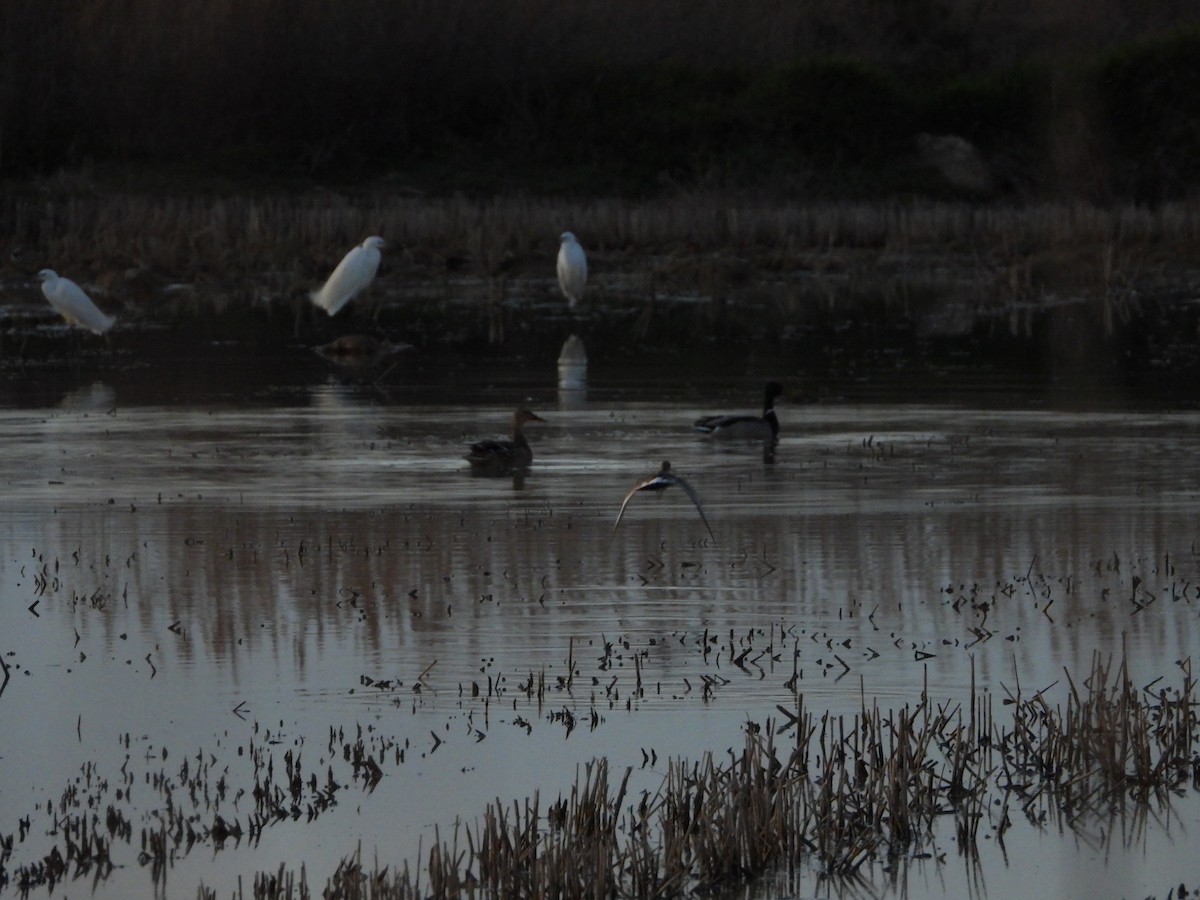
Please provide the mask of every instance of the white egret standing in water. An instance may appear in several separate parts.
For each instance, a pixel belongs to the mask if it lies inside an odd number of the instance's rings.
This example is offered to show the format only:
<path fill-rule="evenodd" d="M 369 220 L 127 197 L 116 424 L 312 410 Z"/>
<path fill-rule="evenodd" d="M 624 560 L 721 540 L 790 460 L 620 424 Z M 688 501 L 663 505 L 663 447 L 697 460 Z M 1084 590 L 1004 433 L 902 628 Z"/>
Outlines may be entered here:
<path fill-rule="evenodd" d="M 582 298 L 587 279 L 587 261 L 585 252 L 573 233 L 568 231 L 561 235 L 561 244 L 557 259 L 557 276 L 563 295 L 567 298 L 569 306 L 572 310 Z"/>
<path fill-rule="evenodd" d="M 104 334 L 115 324 L 116 318 L 103 313 L 83 290 L 72 280 L 58 276 L 56 272 L 50 269 L 43 269 L 38 273 L 42 292 L 53 308 L 69 323 L 89 330 L 96 334 Z"/>
<path fill-rule="evenodd" d="M 331 316 L 335 315 L 352 299 L 369 285 L 376 275 L 381 257 L 380 249 L 386 244 L 380 236 L 371 236 L 348 252 L 319 291 L 310 294 L 312 301 Z"/>

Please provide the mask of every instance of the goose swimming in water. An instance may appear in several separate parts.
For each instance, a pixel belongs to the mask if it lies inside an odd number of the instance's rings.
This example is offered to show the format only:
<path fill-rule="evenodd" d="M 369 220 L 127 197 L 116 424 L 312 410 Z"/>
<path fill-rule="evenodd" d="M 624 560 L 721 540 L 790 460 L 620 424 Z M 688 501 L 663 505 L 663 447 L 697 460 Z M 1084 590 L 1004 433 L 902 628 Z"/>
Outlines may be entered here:
<path fill-rule="evenodd" d="M 614 533 L 620 523 L 621 519 L 628 504 L 635 494 L 642 491 L 648 491 L 660 493 L 671 486 L 678 486 L 683 489 L 697 509 L 711 537 L 715 540 L 715 537 L 704 513 L 698 494 L 686 480 L 670 471 L 671 466 L 669 461 L 664 460 L 658 473 L 635 484 L 626 494 L 620 508 L 614 527 Z"/>
<path fill-rule="evenodd" d="M 761 417 L 746 414 L 720 415 L 707 416 L 695 421 L 694 429 L 715 439 L 732 439 L 772 441 L 778 438 L 779 424 L 774 408 L 774 400 L 784 392 L 779 383 L 772 381 L 765 385 L 763 412 Z"/>
<path fill-rule="evenodd" d="M 523 433 L 523 426 L 529 422 L 545 422 L 545 420 L 528 409 L 519 409 L 513 414 L 510 440 L 485 440 L 472 444 L 465 458 L 470 464 L 474 474 L 500 476 L 509 474 L 516 470 L 528 469 L 533 457 L 531 448 Z"/>

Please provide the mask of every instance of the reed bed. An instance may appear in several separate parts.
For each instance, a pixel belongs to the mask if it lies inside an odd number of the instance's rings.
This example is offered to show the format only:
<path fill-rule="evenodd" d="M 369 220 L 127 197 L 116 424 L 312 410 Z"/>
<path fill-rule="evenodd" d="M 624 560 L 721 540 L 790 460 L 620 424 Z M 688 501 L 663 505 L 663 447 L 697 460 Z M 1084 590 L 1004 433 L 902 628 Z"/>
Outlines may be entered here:
<path fill-rule="evenodd" d="M 615 199 L 572 202 L 524 197 L 467 198 L 296 196 L 179 198 L 48 190 L 45 196 L 14 195 L 0 201 L 0 220 L 5 222 L 10 251 L 4 264 L 12 275 L 28 275 L 45 265 L 95 274 L 147 271 L 164 280 L 230 281 L 286 269 L 308 278 L 329 268 L 348 247 L 377 232 L 389 239 L 393 269 L 463 269 L 480 274 L 499 274 L 527 260 L 553 256 L 559 232 L 570 228 L 601 258 L 748 253 L 773 254 L 781 267 L 800 254 L 862 249 L 893 254 L 962 252 L 1001 259 L 1031 257 L 1073 249 L 1097 249 L 1088 265 L 1103 263 L 1099 252 L 1152 253 L 1184 263 L 1200 237 L 1200 204 L 1190 202 L 1148 207 L 1132 205 L 1104 207 L 1081 203 L 1042 203 L 1012 206 L 914 202 L 792 204 L 714 194 L 691 194 L 647 204 Z"/>
<path fill-rule="evenodd" d="M 1063 350 L 1084 345 L 1093 332 L 1104 337 L 1159 328 L 1163 346 L 1176 347 L 1173 335 L 1194 328 L 1187 300 L 1200 286 L 1192 249 L 1200 240 L 1200 204 L 1189 202 L 1154 207 L 1051 203 L 1021 205 L 909 202 L 796 204 L 715 192 L 684 194 L 656 202 L 605 199 L 573 202 L 515 195 L 482 200 L 463 197 L 302 195 L 154 197 L 48 186 L 40 197 L 27 193 L 0 198 L 0 220 L 8 223 L 9 252 L 0 254 L 0 284 L 41 312 L 45 308 L 31 280 L 38 269 L 49 266 L 81 282 L 130 329 L 158 325 L 213 341 L 249 335 L 284 341 L 315 330 L 314 343 L 330 338 L 310 317 L 305 299 L 349 248 L 374 233 L 390 242 L 371 297 L 374 323 L 418 346 L 477 347 L 505 343 L 505 335 L 540 336 L 555 353 L 562 339 L 553 264 L 560 232 L 570 228 L 583 239 L 591 259 L 588 346 L 624 348 L 631 334 L 642 344 L 720 339 L 762 349 L 768 342 L 808 342 L 806 354 L 838 340 L 846 316 L 872 323 L 892 340 L 912 334 L 955 339 L 970 332 L 1005 354 L 1004 336 L 1026 340 L 1041 328 L 1059 329 Z M 54 354 L 45 336 L 22 331 L 23 362 Z"/>
<path fill-rule="evenodd" d="M 366 314 L 354 326 L 424 350 L 473 353 L 507 344 L 529 358 L 558 354 L 562 341 L 562 300 L 553 276 L 559 234 L 568 227 L 582 237 L 590 258 L 589 292 L 577 326 L 596 360 L 612 359 L 649 346 L 678 349 L 719 343 L 733 362 L 749 351 L 820 365 L 849 354 L 873 365 L 900 350 L 919 363 L 926 354 L 967 354 L 1005 367 L 1020 359 L 1054 371 L 1086 350 L 1112 366 L 1167 369 L 1196 366 L 1195 352 L 1176 337 L 1194 331 L 1200 274 L 1191 251 L 1200 238 L 1200 203 L 1148 207 L 1053 203 L 1003 206 L 945 202 L 794 203 L 716 192 L 682 194 L 656 202 L 605 199 L 575 202 L 524 196 L 430 198 L 390 192 L 385 195 L 154 196 L 99 192 L 57 183 L 0 198 L 8 252 L 0 252 L 0 294 L 8 301 L 5 335 L 18 352 L 4 353 L 0 368 L 64 364 L 61 332 L 38 327 L 55 320 L 32 279 L 45 266 L 79 281 L 121 324 L 117 346 L 130 360 L 185 353 L 234 339 L 288 347 L 298 339 L 317 347 L 333 339 L 347 320 L 314 316 L 307 298 L 348 249 L 372 233 L 388 239 L 379 277 L 355 307 Z M 1140 346 L 1137 353 L 1103 345 L 1113 338 Z"/>
<path fill-rule="evenodd" d="M 979 828 L 986 823 L 1001 840 L 1010 826 L 1009 806 L 1021 806 L 1036 825 L 1035 805 L 1053 806 L 1074 828 L 1119 806 L 1169 802 L 1170 793 L 1184 785 L 1200 786 L 1195 686 L 1188 663 L 1181 664 L 1182 682 L 1174 689 L 1135 688 L 1125 666 L 1098 659 L 1081 685 L 1070 679 L 1065 706 L 1051 706 L 1043 693 L 1010 696 L 1011 723 L 998 723 L 988 695 L 974 696 L 967 707 L 935 707 L 925 695 L 916 705 L 887 713 L 865 704 L 856 717 L 814 716 L 799 695 L 795 711 L 779 707 L 784 719 L 748 726 L 740 753 L 706 754 L 698 761 L 672 760 L 655 795 L 630 796 L 631 769 L 613 773 L 605 759 L 586 764 L 569 793 L 543 807 L 540 796 L 507 804 L 497 798 L 474 825 L 458 824 L 448 839 L 437 837 L 415 873 L 407 866 L 365 868 L 359 852 L 344 860 L 321 893 L 327 898 L 505 897 L 509 896 L 646 897 L 699 893 L 733 886 L 774 871 L 809 866 L 828 879 L 853 879 L 874 862 L 940 855 L 938 822 L 952 816 L 957 850 L 968 859 L 976 855 Z M 280 871 L 256 878 L 252 897 L 311 897 L 306 874 Z"/>

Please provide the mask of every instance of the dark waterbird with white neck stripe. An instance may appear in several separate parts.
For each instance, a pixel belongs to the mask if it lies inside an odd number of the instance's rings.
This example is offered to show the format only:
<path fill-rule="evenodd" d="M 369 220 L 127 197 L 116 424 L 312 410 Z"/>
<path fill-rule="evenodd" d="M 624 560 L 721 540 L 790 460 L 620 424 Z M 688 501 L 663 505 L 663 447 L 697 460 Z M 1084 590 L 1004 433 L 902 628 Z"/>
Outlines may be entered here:
<path fill-rule="evenodd" d="M 694 429 L 714 439 L 753 440 L 771 441 L 778 437 L 779 424 L 774 408 L 774 400 L 783 394 L 782 386 L 774 381 L 768 381 L 765 386 L 764 395 L 763 412 L 761 416 L 746 414 L 730 414 L 706 416 L 695 421 Z"/>

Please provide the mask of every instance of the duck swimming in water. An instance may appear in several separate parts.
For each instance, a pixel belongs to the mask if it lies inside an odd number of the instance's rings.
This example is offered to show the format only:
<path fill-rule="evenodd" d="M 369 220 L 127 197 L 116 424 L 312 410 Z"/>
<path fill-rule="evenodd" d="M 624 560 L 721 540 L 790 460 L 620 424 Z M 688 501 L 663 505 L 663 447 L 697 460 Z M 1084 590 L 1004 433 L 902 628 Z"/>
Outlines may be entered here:
<path fill-rule="evenodd" d="M 545 422 L 545 420 L 528 409 L 519 409 L 513 413 L 511 433 L 511 440 L 485 440 L 472 444 L 465 458 L 470 464 L 474 474 L 500 476 L 528 468 L 532 461 L 533 456 L 531 448 L 523 433 L 523 426 L 529 422 Z"/>
<path fill-rule="evenodd" d="M 716 540 L 702 508 L 698 494 L 686 480 L 670 471 L 670 462 L 664 460 L 658 473 L 635 484 L 627 493 L 624 498 L 614 526 L 614 533 L 619 525 L 627 505 L 635 494 L 642 491 L 648 491 L 660 493 L 670 486 L 678 486 L 683 489 L 696 507 L 711 537 Z"/>
<path fill-rule="evenodd" d="M 772 441 L 778 438 L 779 424 L 774 408 L 774 400 L 784 392 L 779 382 L 770 381 L 765 385 L 763 413 L 761 417 L 746 414 L 718 415 L 704 417 L 695 421 L 694 429 L 714 439 L 756 440 Z"/>

